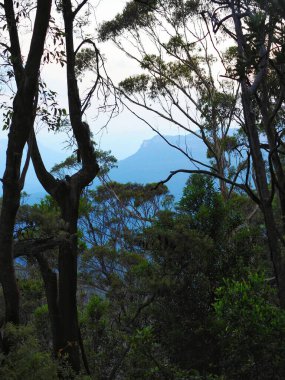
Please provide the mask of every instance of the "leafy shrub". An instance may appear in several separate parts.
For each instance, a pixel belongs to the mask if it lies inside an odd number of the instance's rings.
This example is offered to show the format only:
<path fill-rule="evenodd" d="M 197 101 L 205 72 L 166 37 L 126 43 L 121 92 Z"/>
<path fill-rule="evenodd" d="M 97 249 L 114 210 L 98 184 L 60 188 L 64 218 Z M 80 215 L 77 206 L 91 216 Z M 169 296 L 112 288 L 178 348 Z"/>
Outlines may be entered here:
<path fill-rule="evenodd" d="M 10 351 L 6 356 L 0 354 L 0 379 L 19 380 L 53 380 L 57 379 L 57 369 L 49 353 L 41 351 L 37 341 L 34 336 L 34 332 L 31 326 L 23 326 L 17 327 L 11 324 L 7 324 L 5 331 L 5 338 L 9 341 Z"/>
<path fill-rule="evenodd" d="M 273 303 L 274 298 L 274 292 L 267 283 L 263 275 L 255 274 L 251 274 L 247 280 L 239 281 L 226 280 L 224 285 L 217 290 L 217 299 L 214 306 L 219 327 L 222 350 L 222 360 L 221 367 L 226 376 L 226 379 L 263 379 L 283 379 L 285 375 L 285 366 L 284 362 L 285 346 L 285 311 L 281 309 Z"/>

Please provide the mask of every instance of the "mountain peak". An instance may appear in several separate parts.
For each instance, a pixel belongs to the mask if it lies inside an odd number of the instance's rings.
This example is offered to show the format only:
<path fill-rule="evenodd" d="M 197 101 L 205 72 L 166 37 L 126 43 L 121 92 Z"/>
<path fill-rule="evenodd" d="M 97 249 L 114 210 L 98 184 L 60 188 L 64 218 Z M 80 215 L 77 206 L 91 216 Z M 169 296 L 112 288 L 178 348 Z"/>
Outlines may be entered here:
<path fill-rule="evenodd" d="M 125 183 L 129 182 L 146 183 L 159 182 L 167 177 L 171 171 L 179 169 L 194 169 L 192 162 L 180 151 L 170 146 L 161 136 L 157 135 L 148 140 L 144 140 L 136 153 L 129 157 L 118 162 L 118 168 L 111 171 L 110 176 L 112 180 Z M 188 152 L 201 161 L 207 162 L 205 145 L 195 135 L 190 134 L 183 136 L 179 135 L 169 136 L 164 136 L 171 144 L 175 145 L 183 150 Z M 175 195 L 177 200 L 181 197 L 183 188 L 189 175 L 187 174 L 178 174 L 171 179 L 167 184 L 171 192 Z"/>

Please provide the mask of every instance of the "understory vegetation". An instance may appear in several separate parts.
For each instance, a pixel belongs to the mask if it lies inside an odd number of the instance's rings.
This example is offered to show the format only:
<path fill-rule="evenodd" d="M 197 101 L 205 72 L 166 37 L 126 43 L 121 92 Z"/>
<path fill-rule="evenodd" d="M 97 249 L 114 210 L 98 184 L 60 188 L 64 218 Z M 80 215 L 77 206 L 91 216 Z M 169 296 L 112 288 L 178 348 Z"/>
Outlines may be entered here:
<path fill-rule="evenodd" d="M 285 323 L 285 311 L 279 308 L 275 280 L 267 254 L 267 245 L 262 215 L 249 198 L 235 192 L 229 201 L 225 201 L 213 180 L 204 175 L 193 175 L 188 180 L 181 199 L 176 204 L 165 186 L 154 190 L 154 185 L 120 184 L 114 182 L 85 192 L 81 201 L 79 222 L 80 236 L 78 303 L 79 328 L 84 350 L 81 355 L 84 359 L 82 374 L 75 375 L 59 352 L 52 354 L 52 334 L 44 282 L 36 257 L 41 254 L 41 259 L 52 272 L 57 273 L 56 248 L 25 256 L 15 262 L 21 298 L 21 326 L 6 325 L 4 334 L 9 343 L 9 353 L 1 356 L 0 377 L 4 379 L 53 379 L 57 378 L 104 379 L 280 379 L 284 377 Z M 48 195 L 38 204 L 31 206 L 23 204 L 19 211 L 15 234 L 19 240 L 27 241 L 40 238 L 45 241 L 65 233 L 57 206 Z"/>

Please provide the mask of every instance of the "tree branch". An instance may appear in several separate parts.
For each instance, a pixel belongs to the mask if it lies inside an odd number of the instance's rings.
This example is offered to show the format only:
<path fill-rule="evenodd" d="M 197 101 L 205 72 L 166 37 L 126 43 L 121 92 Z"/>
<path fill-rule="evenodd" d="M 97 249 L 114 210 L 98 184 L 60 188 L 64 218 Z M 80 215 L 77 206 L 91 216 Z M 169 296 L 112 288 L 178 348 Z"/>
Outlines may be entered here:
<path fill-rule="evenodd" d="M 179 173 L 194 174 L 201 174 L 208 175 L 215 178 L 219 179 L 231 185 L 240 189 L 250 195 L 251 198 L 254 199 L 257 204 L 261 204 L 259 200 L 244 184 L 240 184 L 222 176 L 217 173 L 212 172 L 204 170 L 199 170 L 177 169 L 179 170 L 171 171 L 169 176 L 164 180 L 157 183 L 155 187 L 155 189 L 159 187 L 161 185 L 166 183 L 174 176 Z"/>
<path fill-rule="evenodd" d="M 73 12 L 73 20 L 79 12 L 84 6 L 88 1 L 89 0 L 83 0 L 77 7 Z"/>
<path fill-rule="evenodd" d="M 34 130 L 32 128 L 30 139 L 29 137 L 28 143 L 30 147 L 31 151 L 31 155 L 34 168 L 37 176 L 41 184 L 47 192 L 51 194 L 52 195 L 54 195 L 58 184 L 56 180 L 46 169 L 44 164 L 38 147 L 36 138 Z"/>
<path fill-rule="evenodd" d="M 24 240 L 20 240 L 14 243 L 14 258 L 16 258 L 24 256 L 32 256 L 37 254 L 41 252 L 47 251 L 53 249 L 57 247 L 62 243 L 62 239 L 58 238 L 56 238 L 50 237 L 52 238 L 34 239 Z"/>
<path fill-rule="evenodd" d="M 7 22 L 9 32 L 10 40 L 10 44 L 11 46 L 9 50 L 11 53 L 11 59 L 15 75 L 16 82 L 18 89 L 22 80 L 24 71 L 21 51 L 17 26 L 14 9 L 13 0 L 4 0 L 4 4 L 5 14 Z"/>

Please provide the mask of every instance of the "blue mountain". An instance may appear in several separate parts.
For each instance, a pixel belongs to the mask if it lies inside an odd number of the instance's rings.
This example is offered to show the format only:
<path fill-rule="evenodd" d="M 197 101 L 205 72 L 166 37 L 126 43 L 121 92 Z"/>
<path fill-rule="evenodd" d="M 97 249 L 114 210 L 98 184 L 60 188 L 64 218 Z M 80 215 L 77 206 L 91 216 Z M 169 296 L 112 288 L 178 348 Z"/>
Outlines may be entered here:
<path fill-rule="evenodd" d="M 179 169 L 196 169 L 195 165 L 180 151 L 172 147 L 168 144 L 158 135 L 148 140 L 145 140 L 137 152 L 124 160 L 118 161 L 118 167 L 111 170 L 109 176 L 112 180 L 124 183 L 130 182 L 143 183 L 158 182 L 167 178 L 171 171 Z M 196 137 L 192 135 L 184 136 L 165 136 L 169 143 L 178 147 L 189 155 L 200 161 L 207 162 L 205 145 Z M 31 164 L 27 174 L 24 191 L 30 195 L 29 199 L 29 203 L 34 203 L 39 201 L 46 194 L 38 180 Z M 52 147 L 48 147 L 42 144 L 39 144 L 46 167 L 49 169 L 55 164 L 60 162 L 66 158 L 66 152 L 53 150 Z M 171 193 L 178 199 L 181 197 L 183 188 L 188 177 L 188 174 L 176 174 L 167 184 Z M 2 153 L 6 148 L 6 140 L 0 140 L 0 147 Z M 5 162 L 0 161 L 0 179 L 3 175 Z"/>
<path fill-rule="evenodd" d="M 158 182 L 167 178 L 171 171 L 179 169 L 193 169 L 197 168 L 193 164 L 182 152 L 166 143 L 160 136 L 156 136 L 151 139 L 144 141 L 138 151 L 133 155 L 125 159 L 118 162 L 118 168 L 112 170 L 110 174 L 111 179 L 122 183 L 131 182 L 143 183 Z M 185 151 L 192 157 L 203 162 L 207 162 L 206 153 L 206 147 L 200 139 L 192 135 L 184 136 L 165 136 L 169 143 L 178 147 L 183 151 Z M 183 188 L 189 175 L 180 173 L 174 176 L 167 184 L 170 191 L 178 200 L 181 197 Z"/>

